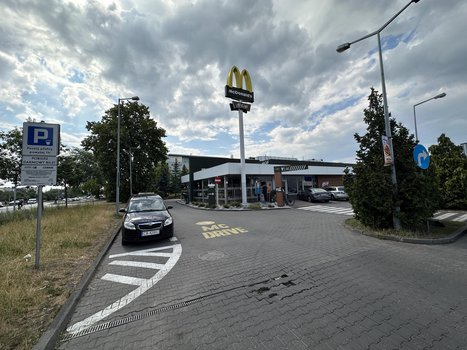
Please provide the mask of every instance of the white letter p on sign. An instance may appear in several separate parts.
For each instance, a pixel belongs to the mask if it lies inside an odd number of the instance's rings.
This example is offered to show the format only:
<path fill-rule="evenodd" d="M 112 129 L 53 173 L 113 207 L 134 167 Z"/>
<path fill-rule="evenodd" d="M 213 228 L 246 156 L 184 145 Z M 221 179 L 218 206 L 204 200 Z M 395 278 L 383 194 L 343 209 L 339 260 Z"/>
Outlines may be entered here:
<path fill-rule="evenodd" d="M 38 144 L 39 142 L 39 140 L 47 140 L 48 138 L 48 131 L 47 129 L 35 128 L 34 131 L 34 144 Z"/>

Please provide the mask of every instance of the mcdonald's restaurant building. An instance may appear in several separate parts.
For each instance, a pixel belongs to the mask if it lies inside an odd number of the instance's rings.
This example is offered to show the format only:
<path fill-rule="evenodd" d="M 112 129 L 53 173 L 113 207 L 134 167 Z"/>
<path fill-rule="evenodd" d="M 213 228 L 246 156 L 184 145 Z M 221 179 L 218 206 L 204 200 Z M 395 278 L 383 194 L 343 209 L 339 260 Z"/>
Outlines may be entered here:
<path fill-rule="evenodd" d="M 258 157 L 245 159 L 245 166 L 247 189 L 247 199 L 249 203 L 258 202 L 258 197 L 255 193 L 256 186 L 260 185 L 275 189 L 274 172 L 274 167 L 280 166 L 291 167 L 292 171 L 282 171 L 283 186 L 286 192 L 295 193 L 307 187 L 319 187 L 343 185 L 343 175 L 346 168 L 352 169 L 354 164 L 348 163 L 326 162 L 318 160 L 299 160 L 292 158 L 262 156 Z M 182 168 L 183 164 L 189 171 L 188 175 L 182 176 L 181 181 L 186 191 L 189 202 L 207 202 L 209 185 L 214 184 L 217 178 L 220 203 L 235 202 L 241 202 L 241 168 L 240 159 L 186 155 L 171 154 L 168 161 L 169 165 L 176 160 Z"/>

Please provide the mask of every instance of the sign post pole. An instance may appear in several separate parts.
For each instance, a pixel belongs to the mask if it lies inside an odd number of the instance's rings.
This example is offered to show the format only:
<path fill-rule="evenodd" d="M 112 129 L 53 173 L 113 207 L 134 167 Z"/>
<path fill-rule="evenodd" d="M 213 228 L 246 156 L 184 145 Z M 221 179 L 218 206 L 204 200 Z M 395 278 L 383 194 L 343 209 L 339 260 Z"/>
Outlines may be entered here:
<path fill-rule="evenodd" d="M 240 145 L 241 167 L 241 184 L 242 202 L 242 206 L 247 206 L 248 204 L 247 199 L 246 182 L 245 161 L 244 139 L 243 118 L 243 113 L 240 109 L 238 112 L 239 118 L 239 125 L 240 141 Z"/>
<path fill-rule="evenodd" d="M 40 265 L 40 244 L 41 228 L 41 224 L 42 212 L 43 202 L 42 185 L 38 185 L 38 203 L 37 208 L 36 229 L 36 245 L 35 264 L 35 268 L 38 269 Z"/>
<path fill-rule="evenodd" d="M 238 100 L 231 103 L 230 104 L 231 111 L 238 110 L 239 122 L 241 170 L 241 182 L 242 206 L 246 207 L 248 205 L 247 198 L 246 181 L 245 158 L 244 142 L 243 119 L 243 112 L 247 113 L 250 109 L 249 103 L 254 103 L 254 95 L 250 76 L 247 70 L 240 72 L 236 66 L 233 66 L 229 72 L 227 79 L 227 83 L 225 87 L 225 96 L 234 100 Z M 236 87 L 233 86 L 233 80 L 235 76 Z M 243 89 L 243 80 L 245 80 L 245 89 Z M 248 103 L 242 103 L 247 101 Z"/>
<path fill-rule="evenodd" d="M 38 269 L 40 265 L 40 249 L 41 221 L 43 209 L 43 195 L 42 190 L 44 185 L 55 185 L 57 181 L 57 156 L 59 152 L 60 138 L 60 124 L 35 123 L 25 122 L 23 126 L 22 160 L 21 173 L 21 185 L 26 185 L 38 186 L 38 200 L 36 224 L 36 241 L 35 268 Z"/>

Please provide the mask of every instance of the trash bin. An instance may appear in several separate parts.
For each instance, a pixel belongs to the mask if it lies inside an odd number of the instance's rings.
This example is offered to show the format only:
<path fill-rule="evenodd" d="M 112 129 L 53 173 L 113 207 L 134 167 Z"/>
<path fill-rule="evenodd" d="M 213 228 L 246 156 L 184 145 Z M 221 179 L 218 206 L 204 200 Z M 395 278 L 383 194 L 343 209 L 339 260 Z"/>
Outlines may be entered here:
<path fill-rule="evenodd" d="M 208 187 L 208 204 L 211 208 L 211 206 L 216 206 L 215 189 L 215 185 L 213 184 L 209 184 Z"/>

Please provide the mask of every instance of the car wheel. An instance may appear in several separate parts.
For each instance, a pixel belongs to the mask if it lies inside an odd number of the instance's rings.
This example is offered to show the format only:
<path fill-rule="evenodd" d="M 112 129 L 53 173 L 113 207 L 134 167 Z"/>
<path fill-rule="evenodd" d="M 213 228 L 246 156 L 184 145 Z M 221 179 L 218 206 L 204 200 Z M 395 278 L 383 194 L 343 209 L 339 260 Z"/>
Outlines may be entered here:
<path fill-rule="evenodd" d="M 312 200 L 311 196 L 308 196 L 308 202 L 312 202 Z"/>

